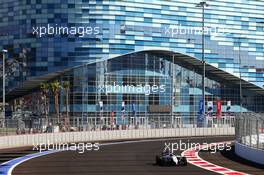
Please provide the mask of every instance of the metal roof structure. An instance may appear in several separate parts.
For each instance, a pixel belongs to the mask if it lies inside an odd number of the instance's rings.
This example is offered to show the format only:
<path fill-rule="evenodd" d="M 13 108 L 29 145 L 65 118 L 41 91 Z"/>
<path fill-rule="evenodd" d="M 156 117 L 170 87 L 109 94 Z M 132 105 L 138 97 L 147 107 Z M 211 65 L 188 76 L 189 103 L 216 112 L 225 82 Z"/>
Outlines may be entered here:
<path fill-rule="evenodd" d="M 120 56 L 103 60 L 92 61 L 92 62 L 59 71 L 51 73 L 41 76 L 29 78 L 25 81 L 19 86 L 6 93 L 6 97 L 7 101 L 29 94 L 38 89 L 40 83 L 46 82 L 50 81 L 63 74 L 74 69 L 92 64 L 117 58 L 125 55 Z M 234 87 L 235 88 L 239 87 L 240 83 L 242 84 L 243 90 L 247 90 L 255 94 L 264 95 L 264 88 L 255 85 L 240 78 L 222 70 L 211 65 L 206 62 L 206 77 L 207 77 L 216 81 L 224 83 Z M 149 50 L 147 51 L 141 51 L 139 52 L 158 54 L 156 55 L 166 56 L 166 58 L 172 58 L 168 60 L 180 65 L 187 68 L 194 70 L 198 73 L 202 74 L 203 66 L 201 60 L 187 55 L 175 52 L 165 50 Z M 138 53 L 137 51 L 132 53 Z M 127 55 L 132 54 L 128 53 Z"/>

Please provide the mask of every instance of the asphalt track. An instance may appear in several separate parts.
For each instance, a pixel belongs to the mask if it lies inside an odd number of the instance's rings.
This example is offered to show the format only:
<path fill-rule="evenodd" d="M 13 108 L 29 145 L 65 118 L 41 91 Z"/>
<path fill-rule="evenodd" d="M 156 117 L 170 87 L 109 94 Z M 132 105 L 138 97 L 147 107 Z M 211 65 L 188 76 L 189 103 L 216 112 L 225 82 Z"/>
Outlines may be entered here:
<path fill-rule="evenodd" d="M 208 152 L 199 152 L 199 156 L 205 160 L 211 163 L 216 164 L 223 167 L 238 171 L 244 172 L 248 174 L 261 175 L 263 175 L 264 173 L 264 166 L 258 165 L 260 164 L 253 163 L 242 158 L 236 155 L 235 156 L 234 148 L 234 146 L 231 151 L 225 151 L 227 150 L 219 151 L 213 154 L 207 151 Z"/>
<path fill-rule="evenodd" d="M 13 159 L 24 156 L 28 154 L 32 154 L 37 152 L 35 151 L 33 151 L 31 147 L 20 147 L 22 148 L 6 149 L 1 149 L 0 152 L 0 164 L 8 161 L 12 159 Z M 1 175 L 1 172 L 0 174 Z"/>
<path fill-rule="evenodd" d="M 122 175 L 120 174 L 133 175 L 141 174 L 148 175 L 155 175 L 164 174 L 168 175 L 173 174 L 204 175 L 216 174 L 216 173 L 207 171 L 190 164 L 185 167 L 161 167 L 153 165 L 155 160 L 155 156 L 160 153 L 165 147 L 165 143 L 179 143 L 180 140 L 186 143 L 190 142 L 193 143 L 201 143 L 205 142 L 209 143 L 232 140 L 232 137 L 209 137 L 207 138 L 182 138 L 159 141 L 129 143 L 114 145 L 101 146 L 99 151 L 88 151 L 82 154 L 72 151 L 65 151 L 47 155 L 29 160 L 17 166 L 12 173 L 14 175 L 90 175 L 88 174 L 95 175 Z M 214 158 L 216 164 L 218 159 L 222 161 L 217 155 Z M 176 153 L 180 154 L 180 150 Z"/>

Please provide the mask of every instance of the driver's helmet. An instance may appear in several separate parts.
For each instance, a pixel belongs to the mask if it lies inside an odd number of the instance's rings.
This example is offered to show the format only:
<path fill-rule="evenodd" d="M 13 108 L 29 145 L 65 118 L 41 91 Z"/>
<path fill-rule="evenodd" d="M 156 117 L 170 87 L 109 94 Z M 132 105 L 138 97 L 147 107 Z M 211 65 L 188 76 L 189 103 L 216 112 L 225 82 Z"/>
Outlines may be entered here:
<path fill-rule="evenodd" d="M 168 150 L 164 151 L 162 153 L 163 156 L 167 155 L 171 155 L 171 152 Z"/>

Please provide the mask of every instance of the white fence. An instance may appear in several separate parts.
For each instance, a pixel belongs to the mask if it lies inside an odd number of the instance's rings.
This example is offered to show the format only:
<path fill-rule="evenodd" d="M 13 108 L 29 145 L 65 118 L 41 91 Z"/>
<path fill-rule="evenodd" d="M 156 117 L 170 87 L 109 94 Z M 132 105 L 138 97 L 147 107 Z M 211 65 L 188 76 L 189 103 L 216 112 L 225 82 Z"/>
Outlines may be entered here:
<path fill-rule="evenodd" d="M 75 132 L 53 133 L 22 135 L 6 136 L 0 137 L 0 149 L 7 148 L 21 147 L 28 146 L 32 146 L 37 144 L 41 144 L 54 143 L 52 144 L 61 143 L 83 142 L 104 141 L 120 140 L 143 139 L 153 138 L 186 137 L 204 136 L 225 135 L 227 136 L 235 134 L 235 130 L 232 126 L 227 128 L 184 128 L 158 129 L 154 129 L 122 130 L 115 130 L 97 131 Z"/>
<path fill-rule="evenodd" d="M 156 129 L 189 128 L 197 128 L 196 117 L 194 116 L 185 116 L 171 115 L 173 116 L 163 115 L 159 116 L 155 115 L 150 115 L 147 117 L 127 117 L 123 118 L 119 117 L 75 117 L 68 120 L 70 121 L 62 120 L 59 125 L 60 127 L 60 131 L 81 131 L 104 130 L 118 130 L 125 127 L 127 130 L 136 129 Z M 23 134 L 28 133 L 41 133 L 47 131 L 47 125 L 49 122 L 51 127 L 58 126 L 57 121 L 59 120 L 55 118 L 48 119 L 48 121 L 43 118 L 37 118 L 32 120 L 26 119 L 10 119 L 5 121 L 6 127 L 0 129 L 0 136 L 9 135 Z M 235 127 L 235 116 L 224 116 L 220 118 L 214 116 L 206 119 L 206 127 Z M 48 131 L 53 132 L 54 128 Z"/>

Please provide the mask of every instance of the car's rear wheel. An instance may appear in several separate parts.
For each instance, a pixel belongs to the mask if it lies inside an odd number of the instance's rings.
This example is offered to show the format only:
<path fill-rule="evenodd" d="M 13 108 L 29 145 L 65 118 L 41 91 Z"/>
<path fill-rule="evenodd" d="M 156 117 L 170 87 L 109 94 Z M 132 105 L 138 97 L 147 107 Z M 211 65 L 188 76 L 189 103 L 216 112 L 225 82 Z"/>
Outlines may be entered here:
<path fill-rule="evenodd" d="M 181 165 L 187 166 L 185 165 L 187 165 L 187 161 L 186 157 L 182 157 L 181 161 Z"/>
<path fill-rule="evenodd" d="M 161 165 L 161 160 L 159 156 L 156 156 L 156 163 L 157 165 Z"/>

